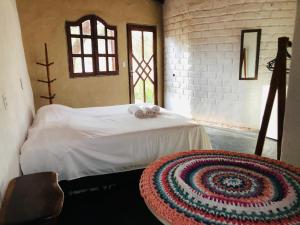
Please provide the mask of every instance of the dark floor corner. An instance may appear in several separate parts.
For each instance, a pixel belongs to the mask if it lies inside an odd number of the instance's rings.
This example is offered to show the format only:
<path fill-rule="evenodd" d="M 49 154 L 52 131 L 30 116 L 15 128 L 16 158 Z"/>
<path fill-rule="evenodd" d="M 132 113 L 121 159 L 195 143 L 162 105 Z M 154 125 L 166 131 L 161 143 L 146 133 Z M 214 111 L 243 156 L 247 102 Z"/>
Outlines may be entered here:
<path fill-rule="evenodd" d="M 75 225 L 159 225 L 161 224 L 151 213 L 146 206 L 141 196 L 140 196 L 138 183 L 139 179 L 137 178 L 135 182 L 121 185 L 114 185 L 111 187 L 101 188 L 101 190 L 91 191 L 79 194 L 75 194 L 71 196 L 66 195 L 63 211 L 59 219 L 59 225 L 66 225 L 70 224 Z"/>

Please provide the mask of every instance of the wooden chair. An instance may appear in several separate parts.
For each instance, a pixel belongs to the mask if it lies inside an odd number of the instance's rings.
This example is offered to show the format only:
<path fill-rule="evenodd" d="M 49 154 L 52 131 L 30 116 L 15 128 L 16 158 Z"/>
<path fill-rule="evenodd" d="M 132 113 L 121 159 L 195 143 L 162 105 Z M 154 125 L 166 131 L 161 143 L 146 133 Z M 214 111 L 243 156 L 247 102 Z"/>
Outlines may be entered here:
<path fill-rule="evenodd" d="M 45 173 L 40 173 L 18 177 L 10 181 L 6 191 L 0 212 L 0 225 L 35 224 L 56 224 L 56 221 L 62 209 L 64 196 L 62 191 L 58 184 L 57 174 L 52 172 L 43 172 Z"/>

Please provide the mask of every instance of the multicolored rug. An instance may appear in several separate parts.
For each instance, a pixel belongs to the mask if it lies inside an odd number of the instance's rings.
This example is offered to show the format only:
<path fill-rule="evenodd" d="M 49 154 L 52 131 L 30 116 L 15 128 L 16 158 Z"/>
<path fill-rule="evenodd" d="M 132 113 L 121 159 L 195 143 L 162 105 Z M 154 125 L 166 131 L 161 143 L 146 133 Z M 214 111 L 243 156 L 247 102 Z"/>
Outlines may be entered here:
<path fill-rule="evenodd" d="M 300 169 L 291 166 L 279 161 L 242 153 L 235 153 L 226 151 L 208 150 L 195 150 L 193 151 L 183 152 L 164 157 L 147 167 L 143 173 L 140 183 L 140 191 L 146 203 L 158 218 L 165 220 L 170 224 L 179 225 L 187 225 L 212 224 L 216 225 L 239 224 L 247 225 L 264 224 L 281 225 L 300 224 Z"/>

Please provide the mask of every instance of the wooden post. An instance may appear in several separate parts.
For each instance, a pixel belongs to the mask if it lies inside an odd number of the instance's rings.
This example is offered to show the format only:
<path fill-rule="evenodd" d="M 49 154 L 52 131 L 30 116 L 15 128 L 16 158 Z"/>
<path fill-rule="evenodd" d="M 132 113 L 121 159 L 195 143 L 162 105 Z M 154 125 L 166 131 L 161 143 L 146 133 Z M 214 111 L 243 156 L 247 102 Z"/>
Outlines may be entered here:
<path fill-rule="evenodd" d="M 47 44 L 45 42 L 44 46 L 45 50 L 45 58 L 46 62 L 45 64 L 37 62 L 38 65 L 46 67 L 46 72 L 47 78 L 46 82 L 45 80 L 38 80 L 38 82 L 46 83 L 48 86 L 48 96 L 40 96 L 41 98 L 48 99 L 50 104 L 53 104 L 53 99 L 55 98 L 56 94 L 52 94 L 51 85 L 56 79 L 57 78 L 55 78 L 51 80 L 50 77 L 50 66 L 51 66 L 55 63 L 53 62 L 49 63 L 49 59 L 48 54 Z"/>
<path fill-rule="evenodd" d="M 276 58 L 274 70 L 272 75 L 270 87 L 265 109 L 261 126 L 258 137 L 255 153 L 257 155 L 261 155 L 262 153 L 268 126 L 273 106 L 277 90 L 278 90 L 278 130 L 277 153 L 277 159 L 279 160 L 281 156 L 281 148 L 283 131 L 284 117 L 285 112 L 286 90 L 286 67 L 287 53 L 287 49 L 290 45 L 289 38 L 285 37 L 278 38 L 278 50 Z"/>

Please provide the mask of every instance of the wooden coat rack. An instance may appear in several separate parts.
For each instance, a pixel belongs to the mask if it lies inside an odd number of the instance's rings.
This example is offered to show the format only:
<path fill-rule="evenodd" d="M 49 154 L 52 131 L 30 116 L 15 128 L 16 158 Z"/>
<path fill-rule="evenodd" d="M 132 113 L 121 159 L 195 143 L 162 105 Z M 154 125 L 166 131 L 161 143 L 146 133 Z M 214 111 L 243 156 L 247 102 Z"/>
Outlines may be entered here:
<path fill-rule="evenodd" d="M 49 59 L 48 54 L 47 44 L 46 43 L 44 44 L 45 50 L 45 60 L 46 60 L 45 64 L 43 63 L 37 62 L 37 64 L 46 68 L 47 80 L 38 80 L 38 82 L 45 83 L 48 85 L 48 96 L 39 96 L 44 99 L 48 99 L 50 104 L 53 104 L 53 99 L 55 98 L 56 94 L 52 94 L 51 84 L 55 81 L 56 81 L 56 78 L 55 78 L 51 80 L 50 75 L 50 66 L 51 66 L 55 63 L 53 62 L 49 63 Z"/>
<path fill-rule="evenodd" d="M 277 149 L 277 159 L 280 160 L 281 155 L 281 151 L 283 131 L 284 117 L 285 113 L 286 93 L 286 75 L 288 70 L 286 66 L 287 64 L 287 57 L 291 57 L 287 50 L 287 48 L 292 46 L 292 43 L 290 42 L 288 37 L 282 37 L 278 39 L 278 50 L 276 58 L 268 64 L 268 68 L 273 71 L 267 100 L 262 122 L 258 137 L 255 154 L 261 156 L 266 136 L 266 134 L 270 118 L 273 106 L 275 99 L 276 93 L 278 90 L 278 110 L 277 114 L 278 126 L 277 130 L 278 134 Z"/>

